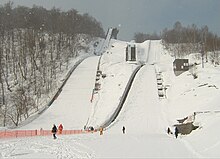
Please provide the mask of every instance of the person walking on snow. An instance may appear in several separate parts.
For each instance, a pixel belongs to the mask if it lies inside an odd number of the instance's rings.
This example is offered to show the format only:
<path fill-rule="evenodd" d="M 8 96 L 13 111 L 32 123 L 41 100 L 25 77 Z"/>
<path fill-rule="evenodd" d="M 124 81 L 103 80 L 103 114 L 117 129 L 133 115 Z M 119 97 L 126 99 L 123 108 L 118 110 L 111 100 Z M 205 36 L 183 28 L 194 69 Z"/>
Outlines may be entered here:
<path fill-rule="evenodd" d="M 103 129 L 104 128 L 100 127 L 100 135 L 103 135 Z"/>
<path fill-rule="evenodd" d="M 168 126 L 167 133 L 169 134 L 173 134 L 169 127 Z"/>
<path fill-rule="evenodd" d="M 59 134 L 62 134 L 63 126 L 61 123 L 58 128 L 59 132 L 58 130 Z"/>
<path fill-rule="evenodd" d="M 56 139 L 57 137 L 56 138 L 57 128 L 55 124 L 54 124 L 51 131 L 53 135 L 53 138 Z"/>
<path fill-rule="evenodd" d="M 177 126 L 175 129 L 175 137 L 177 138 L 178 137 L 178 133 L 179 133 Z"/>
<path fill-rule="evenodd" d="M 123 126 L 122 131 L 124 135 L 125 133 L 125 126 Z"/>

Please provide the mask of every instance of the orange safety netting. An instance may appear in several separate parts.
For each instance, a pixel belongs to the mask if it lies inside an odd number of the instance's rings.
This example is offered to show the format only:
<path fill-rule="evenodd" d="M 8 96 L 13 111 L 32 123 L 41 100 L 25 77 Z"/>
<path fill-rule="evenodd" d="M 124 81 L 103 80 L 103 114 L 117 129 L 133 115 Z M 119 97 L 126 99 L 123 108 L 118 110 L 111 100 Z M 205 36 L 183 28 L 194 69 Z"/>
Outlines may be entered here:
<path fill-rule="evenodd" d="M 3 138 L 14 138 L 23 137 L 40 136 L 45 136 L 52 135 L 52 134 L 51 130 L 5 130 L 1 131 L 0 129 L 0 139 Z M 80 134 L 96 132 L 96 129 L 95 131 L 83 130 L 64 130 L 61 132 L 56 133 L 59 135 L 65 135 L 76 134 Z"/>

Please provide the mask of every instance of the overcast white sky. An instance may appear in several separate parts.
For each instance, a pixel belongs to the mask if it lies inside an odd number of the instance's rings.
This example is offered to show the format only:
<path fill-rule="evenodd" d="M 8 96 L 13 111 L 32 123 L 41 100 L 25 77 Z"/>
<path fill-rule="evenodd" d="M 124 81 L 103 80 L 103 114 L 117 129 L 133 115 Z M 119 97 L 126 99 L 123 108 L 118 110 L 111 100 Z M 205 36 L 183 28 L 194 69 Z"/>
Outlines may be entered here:
<path fill-rule="evenodd" d="M 68 10 L 72 8 L 76 9 L 81 13 L 88 13 L 102 23 L 103 28 L 104 28 L 106 32 L 108 27 L 120 27 L 118 38 L 122 40 L 131 40 L 133 37 L 135 32 L 151 33 L 155 32 L 159 33 L 166 27 L 171 28 L 176 21 L 180 21 L 184 26 L 188 25 L 195 24 L 199 27 L 206 25 L 208 26 L 210 31 L 219 35 L 220 35 L 220 10 L 219 12 L 220 4 L 220 0 L 11 0 L 14 4 L 14 6 L 23 5 L 31 7 L 35 4 L 41 6 L 51 9 L 53 7 L 59 8 L 62 10 Z M 0 0 L 0 5 L 5 4 L 9 0 Z"/>

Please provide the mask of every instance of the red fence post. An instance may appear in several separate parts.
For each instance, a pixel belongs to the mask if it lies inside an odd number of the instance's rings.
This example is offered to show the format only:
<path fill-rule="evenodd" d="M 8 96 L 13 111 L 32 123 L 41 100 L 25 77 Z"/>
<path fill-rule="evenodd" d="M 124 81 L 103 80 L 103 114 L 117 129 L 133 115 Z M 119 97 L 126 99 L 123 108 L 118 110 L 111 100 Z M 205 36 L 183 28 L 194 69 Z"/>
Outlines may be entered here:
<path fill-rule="evenodd" d="M 40 136 L 42 136 L 42 133 L 43 129 L 41 127 L 40 132 Z"/>

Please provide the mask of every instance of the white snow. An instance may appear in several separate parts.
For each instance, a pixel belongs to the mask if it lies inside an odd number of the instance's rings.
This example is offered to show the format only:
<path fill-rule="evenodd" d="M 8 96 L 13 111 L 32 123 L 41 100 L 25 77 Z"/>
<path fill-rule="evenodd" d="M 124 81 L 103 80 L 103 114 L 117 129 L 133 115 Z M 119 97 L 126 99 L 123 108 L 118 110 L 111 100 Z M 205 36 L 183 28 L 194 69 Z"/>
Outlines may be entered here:
<path fill-rule="evenodd" d="M 42 136 L 24 138 L 6 139 L 0 139 L 0 158 L 203 158 L 220 157 L 220 127 L 218 123 L 220 122 L 220 106 L 218 100 L 220 96 L 220 67 L 206 63 L 203 69 L 201 65 L 197 65 L 198 78 L 194 79 L 190 70 L 178 76 L 174 75 L 172 68 L 173 59 L 167 51 L 162 48 L 161 41 L 146 41 L 145 43 L 137 44 L 141 61 L 146 63 L 137 74 L 121 111 L 115 121 L 105 130 L 103 136 L 97 133 L 74 135 L 58 135 L 58 139 L 54 140 L 51 136 Z M 84 125 L 98 127 L 107 120 L 117 107 L 121 96 L 132 72 L 139 64 L 125 62 L 125 48 L 128 43 L 111 39 L 109 47 L 102 56 L 100 62 L 100 69 L 106 76 L 106 78 L 100 78 L 101 89 L 95 94 L 92 103 L 89 101 L 95 84 L 96 72 L 99 57 L 96 56 L 88 58 L 79 65 L 65 85 L 60 95 L 50 107 L 38 118 L 31 123 L 19 129 L 51 129 L 52 125 L 62 123 L 65 129 L 82 129 Z M 190 135 L 180 135 L 177 139 L 172 135 L 165 133 L 168 126 L 173 130 L 173 125 L 177 123 L 177 119 L 182 119 L 187 116 L 191 115 L 195 112 L 203 112 L 205 111 L 211 111 L 207 113 L 197 113 L 195 117 L 195 124 L 201 126 L 196 130 L 192 131 Z M 167 87 L 166 94 L 167 98 L 159 99 L 158 95 L 156 74 L 161 72 L 163 85 Z M 126 126 L 126 133 L 122 135 L 122 126 Z"/>

